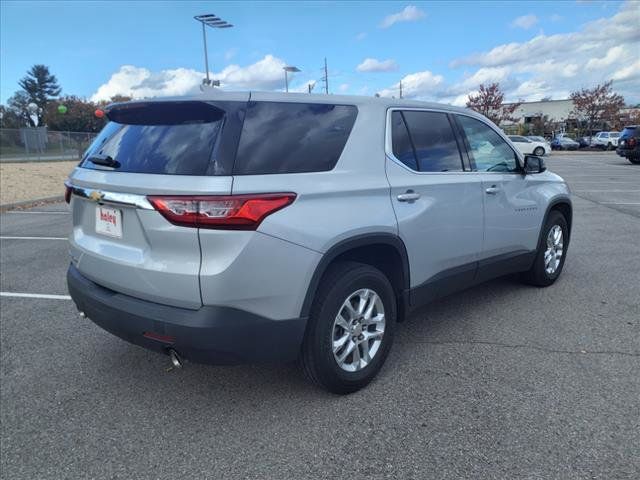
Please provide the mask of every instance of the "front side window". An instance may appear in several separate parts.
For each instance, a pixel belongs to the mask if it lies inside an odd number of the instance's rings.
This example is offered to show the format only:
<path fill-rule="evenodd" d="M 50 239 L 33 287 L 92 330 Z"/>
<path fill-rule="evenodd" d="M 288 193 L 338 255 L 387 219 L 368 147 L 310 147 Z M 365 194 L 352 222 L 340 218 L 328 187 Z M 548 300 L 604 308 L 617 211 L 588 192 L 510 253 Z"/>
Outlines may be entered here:
<path fill-rule="evenodd" d="M 500 172 L 515 172 L 519 170 L 516 154 L 500 135 L 487 125 L 479 120 L 463 115 L 458 115 L 457 117 L 467 139 L 469 146 L 469 152 L 475 164 L 477 171 Z"/>
<path fill-rule="evenodd" d="M 393 112 L 397 116 L 392 116 L 392 130 L 395 125 L 396 131 L 392 131 L 392 138 L 398 137 L 405 134 L 402 129 L 401 119 L 404 119 L 406 131 L 413 152 L 409 152 L 404 148 L 405 159 L 399 157 L 394 149 L 397 158 L 414 170 L 422 172 L 439 172 L 462 171 L 462 160 L 451 124 L 446 113 L 422 111 Z M 410 154 L 413 153 L 413 160 Z"/>
<path fill-rule="evenodd" d="M 342 153 L 356 119 L 357 111 L 356 106 L 312 103 L 258 102 L 249 102 L 246 112 L 234 168 L 234 175 L 316 172 L 332 170 Z"/>

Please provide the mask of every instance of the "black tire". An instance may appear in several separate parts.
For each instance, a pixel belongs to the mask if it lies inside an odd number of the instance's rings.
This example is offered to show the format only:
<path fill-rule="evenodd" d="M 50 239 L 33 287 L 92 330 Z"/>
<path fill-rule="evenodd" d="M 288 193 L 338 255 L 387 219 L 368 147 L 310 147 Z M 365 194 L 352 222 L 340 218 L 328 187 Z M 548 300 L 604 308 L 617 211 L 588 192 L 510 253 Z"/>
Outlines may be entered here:
<path fill-rule="evenodd" d="M 608 143 L 606 147 L 606 151 L 607 149 L 608 151 L 613 149 L 613 145 L 610 143 Z"/>
<path fill-rule="evenodd" d="M 392 345 L 397 315 L 396 298 L 392 287 L 387 277 L 379 270 L 369 265 L 355 262 L 339 262 L 329 268 L 320 284 L 312 307 L 302 348 L 300 363 L 306 378 L 335 394 L 346 394 L 354 392 L 366 386 L 376 375 L 382 366 Z M 372 289 L 380 298 L 384 307 L 385 323 L 384 334 L 377 351 L 368 365 L 358 371 L 350 372 L 343 370 L 334 357 L 332 346 L 332 340 L 334 332 L 334 321 L 346 299 L 356 291 L 363 288 Z"/>
<path fill-rule="evenodd" d="M 569 241 L 569 232 L 567 223 L 565 217 L 558 210 L 552 210 L 549 214 L 541 233 L 536 256 L 532 266 L 530 270 L 522 274 L 522 279 L 524 282 L 534 286 L 545 287 L 552 285 L 561 274 L 566 258 Z M 545 252 L 547 248 L 547 238 L 550 231 L 556 225 L 562 229 L 563 247 L 563 252 L 558 266 L 552 274 L 547 273 L 545 266 Z"/>
<path fill-rule="evenodd" d="M 628 159 L 630 163 L 635 164 L 640 164 L 640 156 L 636 156 L 632 157 L 630 156 L 626 158 Z"/>
<path fill-rule="evenodd" d="M 545 153 L 545 149 L 542 147 L 536 147 L 533 152 L 534 155 L 537 156 L 543 156 Z"/>

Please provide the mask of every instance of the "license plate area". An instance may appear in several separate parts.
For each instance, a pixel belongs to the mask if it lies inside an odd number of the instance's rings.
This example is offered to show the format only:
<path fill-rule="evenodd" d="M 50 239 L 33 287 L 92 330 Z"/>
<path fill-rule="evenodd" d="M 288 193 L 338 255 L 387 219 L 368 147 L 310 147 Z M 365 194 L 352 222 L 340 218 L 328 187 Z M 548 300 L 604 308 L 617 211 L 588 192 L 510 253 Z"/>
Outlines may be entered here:
<path fill-rule="evenodd" d="M 122 230 L 122 212 L 117 209 L 100 205 L 96 206 L 95 223 L 95 229 L 96 233 L 114 238 L 122 238 L 123 233 Z"/>

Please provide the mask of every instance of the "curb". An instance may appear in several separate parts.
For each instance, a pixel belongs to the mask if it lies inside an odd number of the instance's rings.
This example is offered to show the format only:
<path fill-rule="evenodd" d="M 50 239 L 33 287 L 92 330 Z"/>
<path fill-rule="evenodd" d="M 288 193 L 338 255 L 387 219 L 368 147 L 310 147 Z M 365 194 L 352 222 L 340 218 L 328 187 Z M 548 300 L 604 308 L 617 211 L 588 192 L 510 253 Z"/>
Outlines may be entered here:
<path fill-rule="evenodd" d="M 64 195 L 59 195 L 57 196 L 47 197 L 38 199 L 9 203 L 0 205 L 0 211 L 4 212 L 5 211 L 13 209 L 22 209 L 44 204 L 64 201 Z"/>

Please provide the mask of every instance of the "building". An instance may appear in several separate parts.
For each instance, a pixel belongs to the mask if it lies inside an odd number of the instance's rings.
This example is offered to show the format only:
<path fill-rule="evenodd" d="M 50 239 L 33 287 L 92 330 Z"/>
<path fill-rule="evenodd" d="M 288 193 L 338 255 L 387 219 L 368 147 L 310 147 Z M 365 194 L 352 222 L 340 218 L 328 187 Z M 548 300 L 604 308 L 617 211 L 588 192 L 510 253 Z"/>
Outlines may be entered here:
<path fill-rule="evenodd" d="M 565 99 L 563 100 L 551 100 L 521 103 L 512 115 L 516 119 L 514 122 L 506 121 L 500 125 L 508 134 L 531 134 L 552 136 L 556 132 L 575 129 L 578 124 L 577 120 L 573 114 L 574 106 L 572 99 Z"/>
<path fill-rule="evenodd" d="M 577 118 L 573 112 L 574 106 L 572 99 L 563 99 L 521 103 L 512 115 L 516 120 L 512 122 L 506 121 L 499 126 L 508 134 L 537 135 L 551 137 L 558 133 L 566 132 L 583 135 L 588 135 L 584 119 Z M 638 123 L 640 119 L 640 107 L 626 107 L 620 110 L 618 119 L 614 121 L 602 119 L 594 122 L 592 134 L 602 130 L 615 130 L 622 129 L 625 125 Z M 513 105 L 508 103 L 504 105 Z"/>

